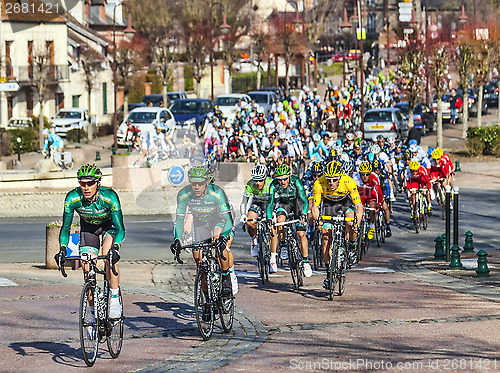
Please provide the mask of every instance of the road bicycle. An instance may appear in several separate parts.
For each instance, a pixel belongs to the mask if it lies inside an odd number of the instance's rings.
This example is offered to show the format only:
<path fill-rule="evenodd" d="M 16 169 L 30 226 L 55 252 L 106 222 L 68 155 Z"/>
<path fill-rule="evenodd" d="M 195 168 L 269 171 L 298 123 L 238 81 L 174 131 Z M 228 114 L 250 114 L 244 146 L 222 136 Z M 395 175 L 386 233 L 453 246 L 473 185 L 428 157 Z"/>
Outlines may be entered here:
<path fill-rule="evenodd" d="M 221 325 L 224 332 L 228 333 L 232 330 L 234 318 L 234 296 L 224 297 L 222 294 L 222 275 L 219 260 L 225 260 L 222 254 L 220 247 L 226 247 L 226 242 L 221 238 L 215 242 L 211 239 L 196 243 L 184 246 L 177 250 L 175 257 L 178 263 L 183 264 L 183 262 L 180 258 L 180 249 L 202 250 L 202 260 L 195 277 L 194 298 L 195 315 L 199 332 L 204 340 L 209 340 L 212 336 L 216 319 L 220 319 Z"/>
<path fill-rule="evenodd" d="M 428 225 L 428 205 L 427 200 L 424 194 L 424 190 L 420 188 L 417 189 L 413 188 L 409 191 L 415 194 L 415 202 L 411 209 L 413 218 L 412 218 L 414 225 L 415 230 L 417 234 L 420 232 L 421 228 L 426 230 Z"/>
<path fill-rule="evenodd" d="M 270 233 L 267 227 L 266 219 L 263 218 L 259 219 L 248 219 L 248 221 L 257 221 L 257 233 L 256 233 L 258 245 L 258 254 L 257 258 L 259 273 L 262 282 L 264 285 L 266 281 L 269 281 L 270 255 Z"/>
<path fill-rule="evenodd" d="M 72 170 L 74 166 L 74 163 L 72 159 L 72 153 L 70 152 L 58 152 L 52 149 L 47 150 L 43 150 L 42 152 L 45 158 L 50 158 L 54 164 L 63 170 Z"/>
<path fill-rule="evenodd" d="M 384 211 L 382 209 L 378 209 L 378 211 L 376 211 L 375 228 L 375 233 L 377 245 L 379 248 L 381 245 L 381 243 L 385 243 L 387 225 L 385 221 L 384 215 Z"/>
<path fill-rule="evenodd" d="M 370 220 L 369 211 L 375 211 L 375 209 L 370 207 L 365 206 L 363 210 L 363 217 L 359 229 L 359 233 L 357 237 L 357 245 L 358 251 L 357 249 L 358 263 L 369 250 L 370 241 L 368 238 L 368 233 Z"/>
<path fill-rule="evenodd" d="M 299 241 L 296 232 L 295 227 L 296 223 L 300 223 L 300 219 L 293 219 L 288 221 L 277 223 L 275 225 L 276 227 L 283 226 L 285 227 L 285 232 L 284 234 L 285 238 L 283 242 L 286 245 L 288 257 L 288 262 L 290 270 L 293 283 L 294 289 L 297 290 L 303 285 L 303 278 L 304 274 L 303 272 L 302 257 L 301 252 L 299 246 Z"/>
<path fill-rule="evenodd" d="M 333 231 L 331 245 L 331 252 L 328 271 L 326 272 L 329 279 L 329 300 L 333 300 L 335 295 L 342 296 L 345 290 L 345 281 L 347 269 L 347 262 L 345 232 L 346 225 L 345 222 L 350 221 L 354 221 L 354 218 L 349 218 L 342 215 L 336 216 L 325 216 L 321 216 L 321 220 L 331 222 L 333 225 Z M 335 289 L 338 285 L 338 292 L 335 294 Z"/>
<path fill-rule="evenodd" d="M 312 250 L 313 256 L 313 264 L 314 270 L 318 270 L 319 268 L 324 266 L 324 260 L 322 248 L 322 235 L 321 230 L 319 226 L 319 222 L 315 221 L 311 229 L 309 238 L 309 242 Z"/>
<path fill-rule="evenodd" d="M 108 314 L 110 297 L 110 289 L 108 280 L 106 278 L 106 272 L 97 268 L 97 261 L 109 259 L 109 256 L 93 256 L 88 253 L 82 253 L 80 257 L 82 264 L 88 264 L 89 270 L 85 277 L 85 282 L 81 293 L 79 311 L 79 329 L 81 349 L 84 360 L 87 366 L 92 367 L 96 360 L 98 351 L 99 343 L 107 342 L 108 349 L 112 358 L 117 358 L 121 352 L 123 341 L 123 332 L 124 318 L 123 313 L 119 319 L 110 319 Z M 104 275 L 102 289 L 97 280 L 97 275 Z M 63 264 L 59 267 L 63 276 L 67 277 Z M 123 308 L 121 291 L 119 291 L 119 301 Z M 116 276 L 117 274 L 114 264 L 111 269 Z"/>
<path fill-rule="evenodd" d="M 442 178 L 439 178 L 430 182 L 433 184 L 433 188 L 437 183 L 437 187 L 433 189 L 436 191 L 436 200 L 441 209 L 442 220 L 443 219 L 444 221 L 446 214 L 446 195 L 445 190 L 442 184 L 446 179 Z"/>

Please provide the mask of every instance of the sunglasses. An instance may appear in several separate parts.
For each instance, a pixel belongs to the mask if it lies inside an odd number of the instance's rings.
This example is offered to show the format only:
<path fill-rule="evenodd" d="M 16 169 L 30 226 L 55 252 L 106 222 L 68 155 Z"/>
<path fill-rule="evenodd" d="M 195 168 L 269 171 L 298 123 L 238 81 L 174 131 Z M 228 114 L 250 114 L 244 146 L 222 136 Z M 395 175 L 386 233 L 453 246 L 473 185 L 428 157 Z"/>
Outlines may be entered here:
<path fill-rule="evenodd" d="M 289 177 L 286 177 L 282 178 L 278 178 L 278 181 L 281 182 L 287 181 Z"/>
<path fill-rule="evenodd" d="M 340 177 L 337 177 L 333 178 L 326 178 L 328 182 L 336 182 L 340 180 Z"/>
<path fill-rule="evenodd" d="M 84 187 L 86 186 L 90 187 L 94 185 L 95 183 L 96 185 L 96 181 L 94 180 L 90 181 L 79 181 L 80 186 Z"/>
<path fill-rule="evenodd" d="M 205 185 L 207 183 L 203 181 L 204 182 L 191 182 L 191 185 L 194 186 L 201 187 Z"/>
<path fill-rule="evenodd" d="M 369 177 L 370 175 L 370 173 L 360 173 L 360 176 L 363 177 Z"/>

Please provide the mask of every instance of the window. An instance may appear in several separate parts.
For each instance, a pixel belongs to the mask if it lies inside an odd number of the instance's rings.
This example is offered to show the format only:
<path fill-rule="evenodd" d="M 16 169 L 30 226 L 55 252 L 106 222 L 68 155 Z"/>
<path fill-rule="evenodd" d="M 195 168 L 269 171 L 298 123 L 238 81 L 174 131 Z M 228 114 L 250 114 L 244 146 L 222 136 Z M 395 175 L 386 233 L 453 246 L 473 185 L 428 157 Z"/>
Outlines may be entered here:
<path fill-rule="evenodd" d="M 105 82 L 102 83 L 103 102 L 103 114 L 107 114 L 108 113 L 107 108 L 107 83 Z"/>
<path fill-rule="evenodd" d="M 79 108 L 79 103 L 80 95 L 73 95 L 72 98 L 72 107 L 77 108 Z"/>
<path fill-rule="evenodd" d="M 375 13 L 370 13 L 368 17 L 368 23 L 367 28 L 368 33 L 374 33 L 375 31 L 376 17 Z"/>
<path fill-rule="evenodd" d="M 31 87 L 27 87 L 26 90 L 26 96 L 27 114 L 28 116 L 32 116 L 33 114 L 33 108 L 34 104 L 33 97 L 33 90 Z"/>
<path fill-rule="evenodd" d="M 33 62 L 34 64 L 33 57 L 33 41 L 29 41 L 27 42 L 28 48 L 28 77 L 29 79 L 33 79 Z"/>
<path fill-rule="evenodd" d="M 12 118 L 13 114 L 13 97 L 7 97 L 7 105 L 8 119 Z"/>
<path fill-rule="evenodd" d="M 6 73 L 6 77 L 8 78 L 13 76 L 12 62 L 11 59 L 11 46 L 13 42 L 11 41 L 6 41 L 5 44 L 5 57 Z"/>

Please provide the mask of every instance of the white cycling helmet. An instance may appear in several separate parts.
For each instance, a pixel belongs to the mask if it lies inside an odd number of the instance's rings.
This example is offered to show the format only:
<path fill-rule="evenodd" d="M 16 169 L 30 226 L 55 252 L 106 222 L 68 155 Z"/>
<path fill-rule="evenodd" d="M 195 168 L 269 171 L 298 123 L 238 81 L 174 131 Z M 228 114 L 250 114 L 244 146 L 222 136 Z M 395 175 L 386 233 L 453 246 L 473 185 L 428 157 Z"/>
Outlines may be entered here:
<path fill-rule="evenodd" d="M 320 141 L 321 139 L 321 138 L 320 134 L 316 133 L 313 135 L 313 141 Z"/>
<path fill-rule="evenodd" d="M 381 149 L 379 145 L 376 144 L 371 147 L 371 153 L 376 154 L 380 153 L 381 151 Z"/>
<path fill-rule="evenodd" d="M 251 171 L 251 175 L 252 179 L 257 181 L 265 179 L 267 175 L 268 171 L 267 167 L 266 166 L 261 164 L 257 164 L 257 165 L 253 167 Z"/>
<path fill-rule="evenodd" d="M 412 153 L 418 153 L 419 149 L 419 148 L 417 144 L 413 144 L 409 147 L 409 151 Z"/>
<path fill-rule="evenodd" d="M 393 136 L 389 136 L 391 137 L 388 137 L 387 142 L 390 144 L 394 144 L 396 141 L 394 137 Z"/>
<path fill-rule="evenodd" d="M 47 129 L 43 129 L 42 134 L 43 136 L 47 135 L 48 137 L 49 133 L 49 130 Z"/>

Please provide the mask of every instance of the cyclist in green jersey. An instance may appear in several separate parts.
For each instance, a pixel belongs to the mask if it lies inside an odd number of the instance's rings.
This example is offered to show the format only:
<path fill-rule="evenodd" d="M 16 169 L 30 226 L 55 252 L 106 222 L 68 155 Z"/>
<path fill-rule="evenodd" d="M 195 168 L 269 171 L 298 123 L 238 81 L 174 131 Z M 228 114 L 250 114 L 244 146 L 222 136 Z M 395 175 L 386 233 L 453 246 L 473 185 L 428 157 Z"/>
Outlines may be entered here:
<path fill-rule="evenodd" d="M 242 224 L 246 224 L 246 228 L 248 233 L 252 239 L 251 250 L 251 255 L 255 257 L 258 256 L 258 246 L 256 234 L 257 232 L 257 223 L 256 219 L 263 216 L 266 212 L 269 196 L 270 186 L 272 182 L 272 178 L 268 177 L 268 170 L 266 166 L 258 164 L 252 168 L 251 173 L 252 179 L 246 184 L 241 205 L 240 204 L 241 222 Z"/>
<path fill-rule="evenodd" d="M 111 296 L 109 311 L 109 318 L 118 319 L 122 314 L 122 306 L 119 300 L 119 275 L 117 263 L 120 259 L 119 250 L 125 236 L 125 231 L 120 203 L 117 193 L 110 188 L 101 186 L 102 173 L 98 167 L 92 164 L 83 165 L 78 171 L 77 175 L 80 186 L 72 190 L 66 195 L 63 216 L 63 221 L 59 237 L 60 250 L 55 259 L 59 266 L 63 266 L 66 256 L 66 250 L 69 240 L 69 233 L 75 210 L 80 215 L 80 245 L 79 250 L 80 254 L 87 253 L 93 256 L 97 256 L 101 246 L 103 255 L 107 255 L 106 266 L 107 278 L 109 279 Z M 114 263 L 118 275 L 114 275 L 110 268 Z M 88 264 L 84 264 L 83 269 L 85 277 L 88 271 Z M 93 309 L 90 314 L 94 315 Z"/>
<path fill-rule="evenodd" d="M 276 218 L 277 222 L 285 222 L 288 216 L 292 213 L 302 221 L 297 226 L 297 236 L 298 236 L 303 258 L 302 262 L 305 276 L 309 278 L 312 274 L 312 270 L 308 261 L 308 242 L 305 234 L 308 208 L 308 199 L 303 186 L 299 178 L 295 175 L 291 175 L 291 168 L 286 164 L 282 164 L 277 167 L 276 172 L 276 177 L 271 183 L 267 208 L 267 216 L 268 224 L 274 235 L 271 240 L 271 265 L 270 272 L 273 273 L 277 271 L 276 259 L 276 255 L 278 244 L 278 237 L 272 220 L 273 212 L 276 212 Z M 279 239 L 282 243 L 284 239 L 284 231 L 282 226 L 278 228 Z M 299 208 L 300 202 L 302 206 L 300 211 Z"/>
<path fill-rule="evenodd" d="M 232 256 L 228 254 L 227 246 L 233 227 L 233 220 L 230 203 L 224 191 L 219 187 L 209 182 L 210 173 L 207 167 L 203 165 L 196 165 L 189 170 L 189 178 L 190 184 L 180 190 L 177 196 L 177 206 L 174 233 L 174 243 L 171 248 L 174 255 L 180 250 L 181 246 L 187 244 L 187 239 L 191 233 L 184 230 L 186 215 L 188 211 L 192 216 L 196 242 L 211 240 L 217 242 L 225 260 L 221 260 L 223 296 L 232 296 L 232 289 L 230 271 Z M 200 250 L 193 250 L 193 257 L 197 265 L 201 265 L 202 258 Z"/>

